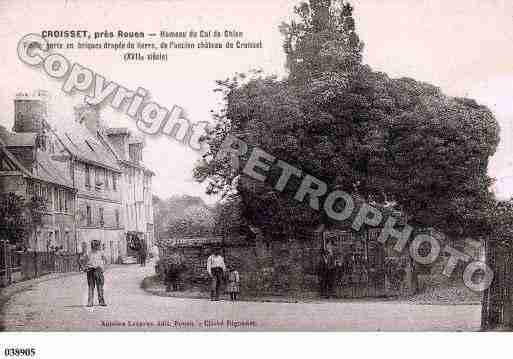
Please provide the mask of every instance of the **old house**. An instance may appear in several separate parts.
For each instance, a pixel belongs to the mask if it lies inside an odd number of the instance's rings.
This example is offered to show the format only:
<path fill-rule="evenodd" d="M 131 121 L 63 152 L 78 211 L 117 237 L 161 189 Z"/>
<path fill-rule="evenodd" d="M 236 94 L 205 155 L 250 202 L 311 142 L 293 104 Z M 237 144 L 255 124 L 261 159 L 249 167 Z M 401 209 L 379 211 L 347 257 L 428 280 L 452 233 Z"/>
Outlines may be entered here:
<path fill-rule="evenodd" d="M 113 262 L 117 262 L 126 252 L 123 235 L 124 231 L 121 215 L 121 189 L 118 183 L 122 173 L 112 149 L 105 143 L 106 139 L 102 138 L 100 118 L 97 110 L 87 107 L 76 107 L 75 112 L 75 119 L 69 119 L 61 118 L 54 114 L 48 119 L 49 131 L 56 135 L 57 141 L 52 143 L 55 153 L 67 168 L 69 177 L 77 191 L 76 204 L 77 245 L 80 252 L 84 245 L 89 249 L 91 240 L 100 240 L 109 259 Z"/>
<path fill-rule="evenodd" d="M 154 243 L 153 217 L 152 194 L 151 189 L 153 172 L 146 167 L 143 163 L 143 149 L 145 145 L 144 139 L 125 128 L 107 128 L 104 132 L 115 150 L 119 164 L 123 174 L 121 178 L 121 183 L 124 189 L 122 193 L 122 211 L 125 222 L 125 235 L 128 246 L 128 254 L 133 254 L 134 246 L 129 243 L 142 240 L 149 249 Z"/>
<path fill-rule="evenodd" d="M 37 251 L 46 251 L 57 248 L 70 253 L 76 253 L 76 244 L 75 207 L 76 192 L 72 182 L 66 172 L 66 167 L 62 166 L 61 162 L 54 159 L 55 148 L 50 144 L 56 140 L 54 136 L 43 129 L 42 123 L 47 110 L 41 105 L 45 96 L 44 92 L 32 95 L 19 94 L 15 101 L 16 118 L 14 127 L 18 132 L 11 133 L 2 127 L 0 131 L 0 157 L 1 161 L 0 172 L 0 192 L 12 192 L 22 196 L 28 200 L 35 196 L 43 198 L 46 202 L 46 206 L 41 225 L 31 233 L 25 244 L 28 248 Z"/>
<path fill-rule="evenodd" d="M 130 255 L 130 238 L 134 235 L 151 245 L 153 236 L 153 213 L 151 205 L 151 178 L 154 174 L 142 164 L 142 149 L 145 143 L 125 129 L 108 129 L 103 126 L 98 109 L 90 106 L 77 106 L 73 118 L 63 117 L 50 110 L 49 95 L 43 91 L 37 91 L 31 94 L 19 94 L 15 100 L 15 119 L 12 134 L 3 129 L 1 158 L 5 158 L 0 175 L 0 190 L 39 194 L 47 199 L 50 216 L 45 221 L 45 228 L 39 235 L 45 241 L 31 242 L 30 249 L 44 252 L 51 246 L 60 246 L 73 254 L 89 247 L 92 239 L 100 240 L 107 255 L 112 262 L 118 262 L 123 256 Z"/>

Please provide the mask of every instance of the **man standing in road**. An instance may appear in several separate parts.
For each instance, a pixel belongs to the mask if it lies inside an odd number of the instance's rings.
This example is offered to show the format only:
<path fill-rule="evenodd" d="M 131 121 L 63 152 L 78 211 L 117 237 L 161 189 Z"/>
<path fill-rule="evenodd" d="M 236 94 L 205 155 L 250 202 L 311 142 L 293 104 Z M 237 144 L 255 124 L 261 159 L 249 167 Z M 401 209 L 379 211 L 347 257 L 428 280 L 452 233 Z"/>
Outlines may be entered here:
<path fill-rule="evenodd" d="M 92 307 L 94 300 L 94 288 L 96 287 L 98 295 L 99 306 L 106 306 L 103 289 L 104 281 L 104 277 L 103 273 L 106 262 L 106 258 L 101 248 L 101 243 L 98 239 L 91 242 L 91 253 L 85 255 L 82 260 L 83 268 L 87 275 L 88 291 L 88 307 Z"/>
<path fill-rule="evenodd" d="M 139 252 L 140 264 L 141 266 L 145 266 L 146 265 L 147 255 L 147 250 L 146 243 L 143 241 L 140 246 Z"/>
<path fill-rule="evenodd" d="M 220 291 L 224 272 L 225 272 L 226 268 L 223 257 L 221 256 L 219 248 L 215 248 L 212 254 L 208 257 L 207 262 L 207 271 L 212 280 L 211 289 L 211 300 L 219 300 Z"/>

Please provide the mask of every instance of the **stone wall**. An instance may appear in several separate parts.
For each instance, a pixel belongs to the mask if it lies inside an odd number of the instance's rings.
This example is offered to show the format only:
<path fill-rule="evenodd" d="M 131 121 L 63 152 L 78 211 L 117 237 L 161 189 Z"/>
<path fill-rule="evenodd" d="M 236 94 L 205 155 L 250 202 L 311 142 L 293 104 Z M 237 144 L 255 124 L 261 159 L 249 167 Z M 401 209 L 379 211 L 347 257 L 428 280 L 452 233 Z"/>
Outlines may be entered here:
<path fill-rule="evenodd" d="M 241 291 L 250 295 L 291 295 L 298 296 L 305 295 L 309 296 L 317 292 L 317 278 L 315 274 L 315 267 L 320 247 L 319 241 L 311 241 L 291 240 L 287 242 L 272 242 L 266 243 L 261 237 L 254 240 L 248 240 L 244 238 L 237 238 L 224 241 L 223 254 L 226 265 L 232 265 L 239 271 L 241 279 Z M 182 253 L 185 257 L 187 269 L 182 276 L 182 282 L 185 287 L 198 286 L 208 291 L 209 279 L 206 269 L 206 260 L 216 246 L 220 246 L 223 242 L 219 239 L 213 238 L 196 242 L 192 241 L 165 248 L 160 248 L 160 258 L 164 257 L 175 251 Z"/>
<path fill-rule="evenodd" d="M 214 247 L 222 247 L 226 264 L 235 266 L 241 276 L 241 289 L 244 295 L 275 296 L 288 296 L 296 298 L 308 298 L 317 297 L 319 293 L 319 282 L 317 274 L 317 268 L 320 258 L 321 249 L 324 245 L 323 233 L 313 233 L 300 238 L 291 238 L 285 241 L 270 241 L 257 234 L 256 239 L 236 238 L 223 241 L 219 238 L 189 239 L 177 240 L 167 247 L 160 249 L 160 258 L 164 257 L 175 251 L 181 252 L 185 257 L 187 269 L 182 277 L 184 287 L 199 287 L 208 292 L 209 280 L 206 270 L 206 262 Z M 407 255 L 396 254 L 392 257 L 387 256 L 382 248 L 382 265 L 371 268 L 367 265 L 364 270 L 366 279 L 359 279 L 355 272 L 341 272 L 343 267 L 339 267 L 333 295 L 340 297 L 354 298 L 388 296 L 406 296 L 412 294 L 414 289 L 411 260 Z M 361 235 L 352 234 L 351 239 L 361 241 Z"/>

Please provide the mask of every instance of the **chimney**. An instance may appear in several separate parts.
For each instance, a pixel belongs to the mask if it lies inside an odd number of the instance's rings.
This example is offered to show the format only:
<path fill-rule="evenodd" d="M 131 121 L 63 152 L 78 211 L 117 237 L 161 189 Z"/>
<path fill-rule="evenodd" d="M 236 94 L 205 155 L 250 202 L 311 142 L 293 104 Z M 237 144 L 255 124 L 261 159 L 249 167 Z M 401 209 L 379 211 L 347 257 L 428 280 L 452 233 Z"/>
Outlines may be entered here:
<path fill-rule="evenodd" d="M 17 94 L 14 101 L 15 113 L 14 112 L 15 118 L 13 129 L 13 131 L 21 133 L 26 132 L 40 132 L 43 128 L 43 123 L 48 115 L 48 104 L 49 96 L 47 92 L 42 90 L 37 90 L 30 94 L 22 92 Z"/>
<path fill-rule="evenodd" d="M 84 104 L 85 105 L 76 106 L 74 107 L 75 117 L 76 122 L 86 127 L 90 131 L 96 135 L 98 131 L 102 126 L 98 107 Z"/>

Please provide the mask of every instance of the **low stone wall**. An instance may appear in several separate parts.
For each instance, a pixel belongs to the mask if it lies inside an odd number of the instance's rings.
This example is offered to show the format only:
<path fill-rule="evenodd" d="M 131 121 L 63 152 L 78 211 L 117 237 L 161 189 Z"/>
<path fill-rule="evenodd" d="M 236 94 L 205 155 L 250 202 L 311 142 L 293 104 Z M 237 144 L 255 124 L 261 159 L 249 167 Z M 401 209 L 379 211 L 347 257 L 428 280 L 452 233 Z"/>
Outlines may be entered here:
<path fill-rule="evenodd" d="M 196 240 L 192 239 L 179 241 L 174 245 L 159 249 L 161 259 L 175 251 L 179 252 L 185 257 L 186 269 L 182 275 L 182 287 L 199 286 L 208 291 L 210 281 L 206 269 L 206 260 L 215 247 L 221 246 L 226 265 L 232 265 L 239 271 L 241 279 L 241 291 L 253 295 L 307 295 L 317 291 L 317 278 L 315 272 L 315 267 L 321 244 L 317 241 L 311 241 L 290 240 L 286 242 L 266 242 L 259 238 L 255 240 L 248 240 L 244 238 L 237 238 L 223 241 L 218 238 Z"/>
<path fill-rule="evenodd" d="M 181 288 L 186 289 L 191 287 L 202 288 L 205 292 L 209 290 L 210 280 L 206 271 L 206 262 L 215 247 L 221 247 L 226 265 L 233 265 L 239 272 L 241 279 L 241 292 L 253 296 L 289 296 L 299 298 L 317 297 L 319 293 L 319 286 L 316 271 L 323 243 L 322 234 L 312 234 L 301 238 L 297 238 L 280 241 L 267 241 L 259 234 L 256 239 L 234 238 L 223 240 L 219 238 L 193 238 L 174 240 L 164 247 L 159 247 L 160 258 L 164 258 L 175 251 L 179 252 L 184 256 L 186 269 L 181 276 Z M 384 267 L 380 268 L 368 268 L 367 278 L 372 279 L 377 276 L 383 278 L 380 285 L 370 285 L 371 282 L 351 283 L 352 278 L 350 273 L 343 275 L 337 272 L 334 295 L 340 297 L 353 298 L 387 296 L 406 296 L 412 293 L 412 275 L 408 257 L 398 257 L 397 260 L 386 260 L 388 266 L 393 265 L 406 268 L 400 278 L 392 272 Z"/>

